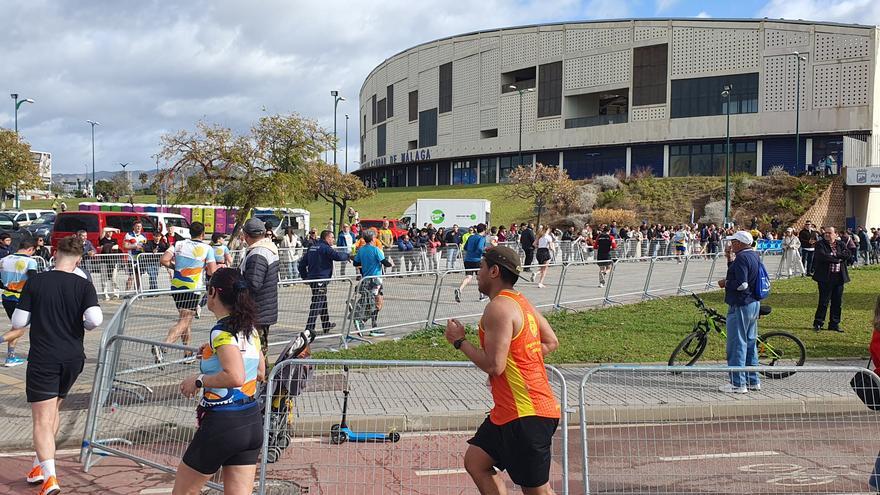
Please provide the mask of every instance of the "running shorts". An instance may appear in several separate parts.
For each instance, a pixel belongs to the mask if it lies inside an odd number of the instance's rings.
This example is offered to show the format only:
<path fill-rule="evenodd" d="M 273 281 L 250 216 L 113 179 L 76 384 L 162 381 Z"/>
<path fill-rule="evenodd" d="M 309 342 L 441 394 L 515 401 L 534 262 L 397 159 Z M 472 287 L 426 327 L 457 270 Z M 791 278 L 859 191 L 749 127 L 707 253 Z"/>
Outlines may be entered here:
<path fill-rule="evenodd" d="M 13 314 L 17 306 L 18 302 L 19 301 L 3 299 L 2 302 L 3 308 L 4 308 L 9 319 L 11 320 Z"/>
<path fill-rule="evenodd" d="M 215 474 L 222 466 L 255 465 L 262 449 L 263 439 L 263 423 L 259 402 L 254 402 L 253 406 L 242 410 L 224 411 L 205 411 L 200 425 L 182 459 L 187 466 L 205 475 Z"/>
<path fill-rule="evenodd" d="M 182 293 L 171 293 L 172 297 L 178 310 L 184 310 L 195 311 L 199 302 L 199 294 L 192 292 L 184 292 Z"/>
<path fill-rule="evenodd" d="M 69 362 L 57 363 L 43 363 L 30 361 L 27 365 L 26 376 L 26 395 L 28 403 L 38 402 L 55 398 L 64 399 L 84 368 L 84 359 Z"/>
<path fill-rule="evenodd" d="M 539 265 L 542 265 L 550 261 L 551 257 L 549 248 L 539 248 L 536 253 L 536 258 Z"/>
<path fill-rule="evenodd" d="M 467 275 L 476 275 L 480 267 L 480 262 L 478 261 L 475 262 L 471 261 L 464 261 L 465 273 Z"/>
<path fill-rule="evenodd" d="M 514 483 L 522 487 L 530 488 L 539 487 L 549 482 L 549 475 L 551 463 L 551 447 L 552 439 L 560 420 L 535 416 L 526 416 L 502 425 L 494 425 L 488 416 L 468 443 L 485 451 L 495 462 L 495 466 L 500 470 L 506 470 Z"/>

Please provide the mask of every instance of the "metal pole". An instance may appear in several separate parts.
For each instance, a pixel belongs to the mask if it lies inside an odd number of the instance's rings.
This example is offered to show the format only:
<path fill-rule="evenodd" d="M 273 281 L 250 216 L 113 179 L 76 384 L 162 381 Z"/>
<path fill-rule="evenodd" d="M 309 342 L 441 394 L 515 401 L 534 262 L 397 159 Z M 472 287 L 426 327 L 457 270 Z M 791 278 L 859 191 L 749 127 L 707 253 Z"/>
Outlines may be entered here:
<path fill-rule="evenodd" d="M 800 62 L 801 60 L 800 55 L 796 55 L 797 72 L 796 99 L 796 141 L 795 152 L 796 156 L 795 165 L 795 169 L 799 174 L 800 170 L 799 163 L 800 158 L 799 151 L 799 118 L 800 96 Z"/>
<path fill-rule="evenodd" d="M 337 147 L 338 149 L 337 140 L 337 114 L 338 98 L 336 98 L 334 104 L 334 139 L 333 160 L 333 164 L 337 166 Z"/>
<path fill-rule="evenodd" d="M 13 94 L 15 108 L 14 113 L 14 121 L 15 133 L 18 141 L 18 117 L 17 117 L 19 105 L 18 104 L 18 94 Z M 16 181 L 15 188 L 14 199 L 14 203 L 13 208 L 18 207 L 19 199 L 18 183 Z M 5 190 L 4 195 L 3 201 L 5 206 Z"/>
<path fill-rule="evenodd" d="M 725 211 L 724 215 L 725 227 L 729 226 L 730 220 L 730 161 L 731 157 L 730 148 L 730 94 L 733 86 L 729 86 L 725 88 L 727 104 L 726 107 L 726 150 L 725 177 Z"/>
<path fill-rule="evenodd" d="M 348 152 L 347 154 L 348 148 L 348 129 L 349 115 L 345 113 L 345 169 L 345 173 L 348 174 Z"/>
<path fill-rule="evenodd" d="M 91 134 L 92 156 L 92 177 L 93 191 L 96 186 L 95 177 L 95 141 L 94 137 L 95 129 L 95 125 L 93 122 L 91 125 Z"/>
<path fill-rule="evenodd" d="M 522 115 L 523 95 L 523 91 L 518 89 L 519 97 L 519 153 L 518 166 L 522 166 Z"/>

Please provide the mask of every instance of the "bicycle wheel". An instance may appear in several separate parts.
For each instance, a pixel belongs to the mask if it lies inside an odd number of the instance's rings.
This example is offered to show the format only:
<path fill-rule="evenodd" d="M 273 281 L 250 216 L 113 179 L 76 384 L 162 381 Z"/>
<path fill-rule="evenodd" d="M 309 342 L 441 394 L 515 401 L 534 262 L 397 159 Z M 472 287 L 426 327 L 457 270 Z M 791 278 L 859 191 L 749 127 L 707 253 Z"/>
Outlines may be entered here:
<path fill-rule="evenodd" d="M 763 366 L 777 366 L 794 367 L 803 365 L 806 358 L 806 350 L 802 341 L 790 333 L 777 331 L 760 335 L 757 342 L 759 363 Z M 767 378 L 779 379 L 791 376 L 795 372 L 776 372 L 768 371 L 761 374 Z"/>
<path fill-rule="evenodd" d="M 707 332 L 696 330 L 685 337 L 679 344 L 673 352 L 668 363 L 669 366 L 691 366 L 701 357 L 707 345 Z"/>

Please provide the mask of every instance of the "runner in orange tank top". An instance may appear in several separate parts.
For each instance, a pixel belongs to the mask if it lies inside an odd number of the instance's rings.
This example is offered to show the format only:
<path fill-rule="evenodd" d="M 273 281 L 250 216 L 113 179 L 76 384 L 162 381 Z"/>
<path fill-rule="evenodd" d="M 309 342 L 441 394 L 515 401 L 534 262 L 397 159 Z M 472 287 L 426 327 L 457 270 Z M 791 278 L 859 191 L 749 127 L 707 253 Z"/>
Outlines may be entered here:
<path fill-rule="evenodd" d="M 454 319 L 447 322 L 446 339 L 488 374 L 494 405 L 488 417 L 470 440 L 463 463 L 481 494 L 506 494 L 507 490 L 495 468 L 507 471 L 513 482 L 521 487 L 524 494 L 553 494 L 549 480 L 552 438 L 560 418 L 560 406 L 550 387 L 543 358 L 558 347 L 558 341 L 548 322 L 521 293 L 512 289 L 520 277 L 521 269 L 519 255 L 508 247 L 499 246 L 486 249 L 477 275 L 480 292 L 489 296 L 490 302 L 485 309 L 479 324 L 480 347 L 466 341 L 464 325 Z"/>

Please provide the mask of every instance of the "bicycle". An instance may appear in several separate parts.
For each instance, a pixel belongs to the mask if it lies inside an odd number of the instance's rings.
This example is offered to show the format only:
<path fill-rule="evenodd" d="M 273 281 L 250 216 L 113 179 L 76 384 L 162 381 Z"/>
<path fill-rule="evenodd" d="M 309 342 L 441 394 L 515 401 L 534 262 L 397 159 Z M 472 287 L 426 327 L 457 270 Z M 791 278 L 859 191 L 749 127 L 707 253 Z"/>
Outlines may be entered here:
<path fill-rule="evenodd" d="M 691 294 L 695 300 L 695 305 L 703 314 L 702 319 L 695 324 L 692 332 L 681 341 L 673 352 L 668 362 L 668 366 L 691 366 L 697 362 L 705 351 L 710 333 L 716 332 L 726 339 L 725 327 L 726 323 L 726 317 L 707 305 L 695 294 Z M 776 365 L 788 367 L 802 366 L 806 358 L 806 351 L 805 346 L 799 338 L 787 332 L 781 331 L 774 331 L 757 336 L 757 342 L 758 360 L 761 366 L 772 366 Z M 782 379 L 795 373 L 793 372 L 775 372 L 763 371 L 762 375 L 771 379 Z M 761 305 L 759 313 L 759 317 L 770 314 L 771 306 Z"/>

